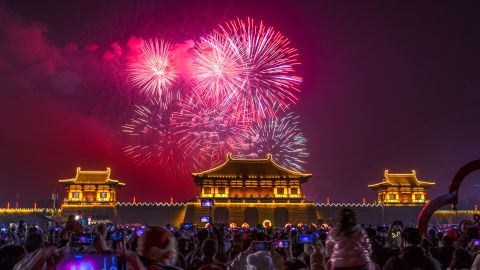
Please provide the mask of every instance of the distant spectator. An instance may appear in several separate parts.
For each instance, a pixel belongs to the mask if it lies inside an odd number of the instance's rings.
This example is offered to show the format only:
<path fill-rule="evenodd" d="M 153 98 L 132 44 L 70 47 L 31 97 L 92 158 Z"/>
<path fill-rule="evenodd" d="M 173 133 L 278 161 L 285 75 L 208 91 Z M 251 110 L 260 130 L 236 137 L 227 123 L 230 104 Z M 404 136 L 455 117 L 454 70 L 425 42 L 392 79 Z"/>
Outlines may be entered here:
<path fill-rule="evenodd" d="M 25 248 L 28 253 L 31 253 L 40 248 L 44 247 L 44 243 L 43 234 L 41 230 L 36 228 L 37 227 L 33 227 L 29 229 L 25 240 L 24 245 Z"/>
<path fill-rule="evenodd" d="M 72 232 L 80 232 L 83 230 L 83 226 L 77 221 L 75 220 L 75 216 L 73 215 L 69 215 L 66 222 L 65 226 L 60 235 L 62 237 L 64 234 Z"/>
<path fill-rule="evenodd" d="M 450 266 L 450 264 L 452 260 L 455 249 L 453 246 L 453 242 L 452 238 L 448 236 L 444 236 L 442 239 L 441 246 L 437 248 L 432 250 L 432 256 L 436 259 L 441 263 L 443 269 L 445 269 Z"/>
<path fill-rule="evenodd" d="M 202 249 L 202 256 L 194 259 L 191 264 L 189 269 L 193 270 L 197 270 L 203 266 L 208 265 L 215 264 L 223 269 L 227 268 L 221 263 L 216 260 L 215 257 L 217 255 L 218 249 L 217 241 L 214 239 L 208 239 L 203 242 Z"/>
<path fill-rule="evenodd" d="M 472 259 L 470 255 L 466 249 L 460 248 L 455 251 L 450 267 L 452 269 L 458 270 L 459 269 L 471 269 L 472 263 Z"/>
<path fill-rule="evenodd" d="M 441 270 L 440 263 L 433 258 L 426 255 L 424 249 L 420 246 L 422 243 L 422 238 L 421 234 L 419 230 L 415 228 L 407 228 L 402 231 L 402 243 L 403 247 L 399 255 L 394 256 L 387 261 L 383 269 L 386 270 L 412 270 L 416 269 L 429 270 Z"/>

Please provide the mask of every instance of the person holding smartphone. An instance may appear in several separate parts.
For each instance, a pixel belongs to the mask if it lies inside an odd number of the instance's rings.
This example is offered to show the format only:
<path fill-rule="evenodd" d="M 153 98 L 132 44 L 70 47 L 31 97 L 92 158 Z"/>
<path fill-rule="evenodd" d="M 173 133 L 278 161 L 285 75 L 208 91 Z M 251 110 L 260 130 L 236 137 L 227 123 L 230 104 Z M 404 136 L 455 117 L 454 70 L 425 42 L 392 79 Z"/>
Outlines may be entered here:
<path fill-rule="evenodd" d="M 400 249 L 401 247 L 402 240 L 401 238 L 401 234 L 403 230 L 403 222 L 401 221 L 394 221 L 390 226 L 387 235 L 386 241 L 387 247 L 391 248 L 392 249 Z"/>
<path fill-rule="evenodd" d="M 320 239 L 315 236 L 313 243 L 305 243 L 304 246 L 304 253 L 310 257 L 310 269 L 313 270 L 324 270 L 326 269 L 325 260 L 325 251 Z"/>

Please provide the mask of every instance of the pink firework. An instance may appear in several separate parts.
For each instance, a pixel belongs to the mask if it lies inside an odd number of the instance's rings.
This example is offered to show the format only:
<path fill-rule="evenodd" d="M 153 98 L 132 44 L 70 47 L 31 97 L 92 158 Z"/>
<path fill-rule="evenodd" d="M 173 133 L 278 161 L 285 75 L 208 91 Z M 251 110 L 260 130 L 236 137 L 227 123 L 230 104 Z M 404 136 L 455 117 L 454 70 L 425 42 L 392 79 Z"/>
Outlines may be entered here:
<path fill-rule="evenodd" d="M 237 153 L 240 146 L 241 134 L 246 131 L 246 126 L 242 120 L 239 121 L 238 110 L 234 110 L 224 111 L 218 108 L 213 107 L 208 101 L 203 100 L 194 94 L 188 99 L 181 102 L 181 111 L 172 114 L 172 121 L 176 128 L 176 135 L 179 136 L 179 144 L 183 148 L 185 153 L 193 158 L 195 164 L 199 165 L 194 169 L 207 169 L 217 164 L 225 159 L 227 153 Z"/>
<path fill-rule="evenodd" d="M 200 95 L 210 97 L 214 100 L 222 100 L 227 99 L 233 94 L 242 86 L 241 60 L 235 52 L 229 49 L 229 43 L 227 39 L 215 32 L 206 39 L 202 38 L 195 51 L 194 66 L 192 75 L 196 83 L 195 87 Z"/>
<path fill-rule="evenodd" d="M 174 56 L 172 52 L 170 43 L 161 40 L 155 39 L 154 40 L 144 41 L 136 55 L 131 58 L 128 66 L 129 78 L 132 84 L 140 88 L 141 92 L 145 93 L 151 96 L 161 96 L 167 92 L 179 75 L 175 65 Z"/>
<path fill-rule="evenodd" d="M 222 26 L 211 35 L 203 40 L 200 46 L 198 46 L 194 62 L 196 71 L 194 78 L 197 82 L 195 90 L 203 97 L 215 100 L 218 106 L 228 106 L 235 105 L 252 114 L 258 119 L 276 115 L 273 106 L 279 106 L 280 110 L 285 110 L 289 105 L 296 102 L 300 84 L 302 79 L 294 74 L 294 66 L 300 64 L 297 60 L 298 55 L 296 49 L 291 47 L 288 39 L 271 27 L 264 26 L 262 22 L 256 24 L 249 17 L 246 21 L 239 19 L 231 21 Z"/>

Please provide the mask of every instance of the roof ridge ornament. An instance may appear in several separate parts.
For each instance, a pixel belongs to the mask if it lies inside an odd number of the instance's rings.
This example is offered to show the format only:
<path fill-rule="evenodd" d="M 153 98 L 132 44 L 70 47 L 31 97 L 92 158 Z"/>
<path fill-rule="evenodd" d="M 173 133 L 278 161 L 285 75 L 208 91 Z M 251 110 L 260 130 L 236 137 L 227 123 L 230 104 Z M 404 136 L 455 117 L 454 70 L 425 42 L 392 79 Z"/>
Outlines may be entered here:
<path fill-rule="evenodd" d="M 389 173 L 389 171 L 387 168 L 384 172 L 384 177 L 387 177 Z"/>
<path fill-rule="evenodd" d="M 272 159 L 272 154 L 270 153 L 268 153 L 267 156 L 266 155 L 268 161 L 271 161 Z"/>
<path fill-rule="evenodd" d="M 232 160 L 233 158 L 231 153 L 227 153 L 227 158 L 228 160 Z"/>

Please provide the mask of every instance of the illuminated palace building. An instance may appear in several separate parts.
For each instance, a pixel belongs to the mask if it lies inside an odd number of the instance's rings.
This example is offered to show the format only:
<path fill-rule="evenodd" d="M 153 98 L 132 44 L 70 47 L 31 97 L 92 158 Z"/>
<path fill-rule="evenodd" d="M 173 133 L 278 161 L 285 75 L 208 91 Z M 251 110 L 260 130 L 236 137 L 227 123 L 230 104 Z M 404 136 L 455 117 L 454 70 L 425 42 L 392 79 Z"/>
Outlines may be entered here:
<path fill-rule="evenodd" d="M 104 205 L 115 205 L 116 201 L 116 189 L 126 185 L 116 180 L 110 179 L 111 170 L 108 167 L 106 171 L 82 171 L 80 167 L 77 167 L 75 178 L 63 180 L 59 180 L 59 182 L 66 187 L 67 193 L 67 197 L 64 201 L 64 205 L 89 205 L 93 204 Z"/>
<path fill-rule="evenodd" d="M 405 204 L 424 204 L 426 201 L 426 190 L 435 185 L 435 183 L 417 180 L 416 171 L 413 169 L 411 173 L 403 174 L 393 174 L 386 170 L 385 169 L 384 177 L 381 182 L 367 186 L 378 193 L 378 202 L 386 205 Z"/>
<path fill-rule="evenodd" d="M 426 201 L 426 190 L 435 184 L 418 180 L 415 171 L 407 174 L 393 174 L 386 170 L 382 181 L 368 186 L 379 194 L 375 203 L 314 203 L 307 200 L 302 192 L 302 186 L 313 176 L 310 174 L 293 171 L 276 164 L 270 155 L 263 159 L 237 159 L 229 155 L 224 163 L 209 170 L 192 174 L 194 183 L 200 188 L 200 193 L 189 202 L 175 203 L 154 203 L 116 202 L 116 191 L 126 185 L 120 181 L 111 179 L 111 172 L 109 168 L 103 171 L 88 171 L 77 168 L 75 178 L 58 181 L 67 189 L 67 195 L 62 204 L 61 215 L 63 219 L 72 214 L 85 217 L 90 221 L 108 221 L 124 223 L 173 224 L 178 225 L 187 222 L 203 226 L 202 217 L 209 217 L 213 222 L 226 224 L 230 223 L 256 225 L 268 220 L 275 226 L 291 223 L 334 222 L 339 210 L 344 207 L 354 208 L 357 213 L 360 222 L 379 223 L 392 221 L 400 218 L 407 221 L 414 222 L 419 211 Z M 201 203 L 208 200 L 214 205 L 207 207 Z"/>
<path fill-rule="evenodd" d="M 194 182 L 201 188 L 201 193 L 197 198 L 196 202 L 191 203 L 187 209 L 185 220 L 197 224 L 201 216 L 207 216 L 211 215 L 215 222 L 241 224 L 245 222 L 256 225 L 267 219 L 274 224 L 284 224 L 288 222 L 298 223 L 303 222 L 311 222 L 316 221 L 314 204 L 306 202 L 305 197 L 302 193 L 302 186 L 312 175 L 286 169 L 276 164 L 270 154 L 264 159 L 236 159 L 228 155 L 226 162 L 219 166 L 209 170 L 198 173 L 193 173 Z M 209 209 L 201 206 L 201 201 L 207 199 L 213 199 L 215 208 L 213 212 Z"/>
<path fill-rule="evenodd" d="M 111 171 L 109 167 L 104 171 L 86 171 L 77 166 L 75 178 L 59 180 L 59 183 L 66 187 L 67 197 L 63 200 L 62 209 L 62 214 L 64 218 L 68 215 L 72 214 L 76 215 L 86 211 L 89 219 L 100 220 L 106 220 L 110 217 L 116 217 L 116 201 L 117 203 L 116 195 L 117 189 L 125 186 L 125 184 L 119 181 L 110 178 Z"/>
<path fill-rule="evenodd" d="M 193 174 L 194 181 L 201 189 L 201 194 L 198 199 L 213 199 L 217 202 L 254 203 L 288 203 L 292 202 L 299 203 L 305 201 L 305 197 L 301 191 L 301 185 L 307 181 L 312 175 L 289 170 L 278 165 L 272 161 L 272 156 L 268 155 L 266 159 L 233 159 L 231 155 L 228 155 L 228 159 L 224 164 L 209 170 L 202 172 Z"/>
<path fill-rule="evenodd" d="M 426 190 L 435 184 L 418 180 L 415 171 L 408 174 L 393 174 L 385 171 L 384 177 L 379 183 L 368 186 L 379 194 L 376 203 L 317 203 L 309 202 L 302 193 L 302 186 L 313 176 L 310 174 L 293 171 L 276 164 L 270 155 L 263 159 L 237 159 L 229 155 L 223 164 L 208 170 L 192 174 L 194 183 L 200 188 L 200 193 L 189 202 L 177 203 L 156 203 L 116 202 L 116 191 L 126 185 L 120 181 L 111 179 L 109 167 L 103 171 L 88 171 L 77 168 L 75 178 L 58 181 L 67 189 L 67 195 L 63 202 L 61 213 L 63 219 L 72 214 L 82 216 L 94 221 L 109 221 L 125 223 L 176 224 L 187 222 L 202 225 L 201 217 L 210 217 L 214 222 L 227 224 L 234 223 L 239 225 L 245 223 L 252 225 L 260 224 L 267 219 L 276 227 L 288 223 L 333 222 L 341 208 L 348 207 L 355 209 L 361 222 L 380 223 L 401 218 L 414 223 L 416 216 L 426 200 Z M 202 202 L 208 200 L 214 203 L 212 207 L 202 206 Z"/>
<path fill-rule="evenodd" d="M 357 213 L 358 222 L 366 224 L 382 224 L 401 219 L 407 224 L 415 224 L 419 211 L 428 200 L 427 191 L 435 183 L 419 180 L 415 171 L 408 173 L 391 173 L 387 170 L 379 183 L 369 185 L 370 189 L 377 192 L 377 201 L 370 203 L 360 199 L 356 202 L 334 203 L 329 201 L 317 203 L 309 201 L 302 192 L 303 186 L 313 175 L 290 170 L 276 164 L 270 155 L 263 159 L 236 159 L 229 155 L 223 164 L 208 170 L 192 174 L 193 181 L 200 189 L 200 193 L 187 202 L 117 202 L 117 192 L 126 184 L 111 178 L 111 170 L 91 171 L 77 169 L 74 178 L 59 181 L 66 189 L 66 195 L 60 209 L 26 209 L 8 208 L 0 209 L 0 222 L 10 222 L 21 215 L 42 213 L 51 217 L 65 220 L 68 215 L 75 215 L 92 222 L 142 223 L 163 225 L 168 224 L 180 225 L 184 221 L 202 226 L 206 225 L 204 217 L 208 217 L 216 223 L 235 224 L 240 225 L 244 223 L 254 226 L 268 220 L 275 226 L 282 226 L 287 223 L 297 224 L 319 222 L 334 223 L 341 208 L 349 207 Z M 441 220 L 445 221 L 445 214 L 435 214 L 433 220 Z M 210 205 L 204 205 L 208 201 Z"/>

